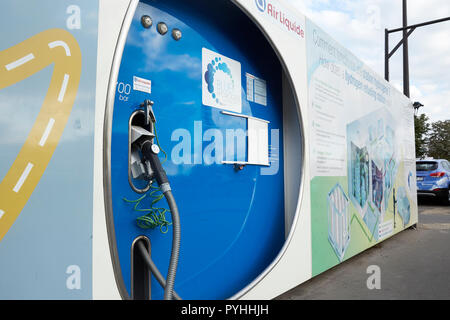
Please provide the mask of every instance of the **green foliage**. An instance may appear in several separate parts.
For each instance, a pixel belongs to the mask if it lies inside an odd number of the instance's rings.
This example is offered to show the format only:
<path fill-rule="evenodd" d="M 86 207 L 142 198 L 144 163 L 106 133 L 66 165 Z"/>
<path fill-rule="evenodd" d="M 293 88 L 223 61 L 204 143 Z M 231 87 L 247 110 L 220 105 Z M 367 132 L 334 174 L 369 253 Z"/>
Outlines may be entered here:
<path fill-rule="evenodd" d="M 445 159 L 450 160 L 450 119 L 445 121 L 439 121 L 432 124 L 428 139 L 428 156 L 432 157 L 436 159 Z"/>
<path fill-rule="evenodd" d="M 425 157 L 427 154 L 427 143 L 428 145 L 427 137 L 429 133 L 430 129 L 430 124 L 428 123 L 429 119 L 425 114 L 421 114 L 420 116 L 415 116 L 414 123 L 415 121 L 415 135 L 416 153 L 416 157 L 419 158 Z"/>

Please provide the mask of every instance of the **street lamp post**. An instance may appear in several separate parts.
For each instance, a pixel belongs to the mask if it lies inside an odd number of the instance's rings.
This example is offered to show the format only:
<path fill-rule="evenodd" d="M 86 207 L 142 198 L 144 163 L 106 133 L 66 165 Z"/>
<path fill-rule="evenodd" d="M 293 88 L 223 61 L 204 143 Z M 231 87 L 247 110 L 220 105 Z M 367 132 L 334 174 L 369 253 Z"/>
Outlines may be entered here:
<path fill-rule="evenodd" d="M 403 74 L 404 90 L 404 94 L 408 97 L 410 97 L 410 93 L 409 72 L 409 59 L 408 40 L 407 25 L 408 27 L 407 18 L 407 0 L 403 0 L 403 55 L 403 63 L 404 69 Z"/>
<path fill-rule="evenodd" d="M 407 0 L 403 0 L 403 27 L 395 29 L 385 29 L 385 78 L 388 82 L 390 80 L 389 67 L 389 60 L 398 49 L 403 45 L 403 71 L 404 93 L 407 97 L 410 97 L 410 86 L 409 63 L 409 58 L 408 39 L 411 34 L 418 28 L 426 26 L 443 22 L 450 21 L 450 17 L 429 21 L 422 23 L 408 26 L 407 11 Z M 403 37 L 402 39 L 390 52 L 389 47 L 389 34 L 398 32 L 403 32 Z"/>

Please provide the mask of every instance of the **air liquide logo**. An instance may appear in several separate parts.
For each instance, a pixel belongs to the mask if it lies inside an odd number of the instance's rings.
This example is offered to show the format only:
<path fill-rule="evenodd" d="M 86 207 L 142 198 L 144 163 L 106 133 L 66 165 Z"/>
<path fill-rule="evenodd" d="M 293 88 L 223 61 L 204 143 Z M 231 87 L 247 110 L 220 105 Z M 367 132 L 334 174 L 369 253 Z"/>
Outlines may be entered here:
<path fill-rule="evenodd" d="M 305 36 L 305 32 L 303 26 L 305 23 L 304 18 L 300 19 L 293 14 L 281 4 L 275 0 L 255 0 L 255 4 L 258 9 L 270 22 L 287 31 L 292 35 L 303 39 Z"/>
<path fill-rule="evenodd" d="M 267 5 L 266 0 L 255 0 L 256 5 L 259 10 L 259 11 L 263 12 L 267 11 L 266 10 Z"/>
<path fill-rule="evenodd" d="M 238 62 L 213 51 L 203 48 L 202 53 L 203 84 L 202 87 L 202 101 L 204 105 L 225 110 L 241 113 L 242 108 L 241 89 L 241 64 Z"/>

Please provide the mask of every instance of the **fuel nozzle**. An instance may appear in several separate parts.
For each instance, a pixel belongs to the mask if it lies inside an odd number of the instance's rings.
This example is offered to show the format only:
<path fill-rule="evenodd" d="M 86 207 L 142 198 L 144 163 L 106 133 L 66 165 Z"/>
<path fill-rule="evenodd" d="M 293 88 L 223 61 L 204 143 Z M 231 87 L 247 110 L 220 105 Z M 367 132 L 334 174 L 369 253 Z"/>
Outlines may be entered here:
<path fill-rule="evenodd" d="M 150 140 L 146 139 L 148 140 L 143 141 L 141 145 L 141 151 L 144 158 L 150 162 L 153 172 L 159 186 L 162 186 L 169 183 L 166 173 L 160 161 L 159 156 L 160 148 Z"/>
<path fill-rule="evenodd" d="M 144 160 L 149 162 L 151 167 L 152 175 L 156 179 L 159 186 L 169 183 L 166 173 L 162 166 L 161 162 L 159 158 L 160 149 L 158 145 L 154 143 L 155 134 L 154 133 L 154 125 L 156 122 L 156 118 L 154 114 L 152 106 L 155 104 L 149 100 L 145 100 L 141 107 L 145 108 L 146 124 L 151 128 L 151 132 L 141 127 L 132 127 L 132 143 L 136 145 L 140 150 Z"/>

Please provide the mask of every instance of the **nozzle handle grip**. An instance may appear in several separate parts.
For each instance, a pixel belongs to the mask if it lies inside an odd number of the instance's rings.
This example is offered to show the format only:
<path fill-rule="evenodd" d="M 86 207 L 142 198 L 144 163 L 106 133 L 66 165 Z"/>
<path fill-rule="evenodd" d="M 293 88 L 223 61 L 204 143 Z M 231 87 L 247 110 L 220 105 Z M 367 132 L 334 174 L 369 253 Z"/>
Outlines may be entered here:
<path fill-rule="evenodd" d="M 142 145 L 141 150 L 142 154 L 146 160 L 148 160 L 150 163 L 154 172 L 154 175 L 156 179 L 159 186 L 160 186 L 165 183 L 169 183 L 169 181 L 167 177 L 167 175 L 163 167 L 159 158 L 158 154 L 154 153 L 152 149 L 152 144 L 154 144 L 150 141 L 145 141 Z"/>

